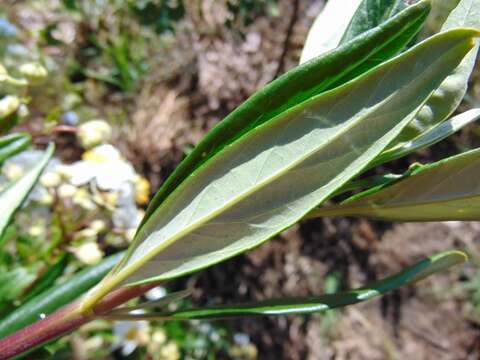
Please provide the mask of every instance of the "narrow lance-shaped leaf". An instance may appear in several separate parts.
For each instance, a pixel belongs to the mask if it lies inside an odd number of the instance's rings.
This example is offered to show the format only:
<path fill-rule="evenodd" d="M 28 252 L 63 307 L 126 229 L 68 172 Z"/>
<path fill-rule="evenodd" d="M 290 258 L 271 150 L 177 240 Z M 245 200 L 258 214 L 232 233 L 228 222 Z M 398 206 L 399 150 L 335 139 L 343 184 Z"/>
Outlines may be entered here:
<path fill-rule="evenodd" d="M 288 111 L 243 137 L 225 149 L 193 174 L 157 209 L 140 231 L 120 264 L 84 301 L 83 310 L 87 310 L 112 289 L 122 284 L 135 284 L 169 279 L 193 272 L 253 248 L 293 224 L 361 171 L 401 130 L 411 119 L 430 93 L 457 65 L 472 46 L 472 39 L 478 32 L 466 29 L 457 29 L 432 38 L 348 84 L 313 98 Z"/>
<path fill-rule="evenodd" d="M 467 258 L 463 252 L 457 251 L 447 251 L 427 258 L 407 268 L 399 273 L 364 287 L 338 293 L 305 298 L 289 298 L 266 300 L 260 302 L 189 309 L 181 309 L 171 312 L 138 314 L 118 313 L 112 312 L 104 317 L 113 319 L 140 320 L 182 320 L 205 319 L 220 319 L 240 317 L 263 316 L 315 313 L 366 301 L 404 286 L 413 284 L 435 273 L 464 262 Z"/>
<path fill-rule="evenodd" d="M 194 171 L 211 158 L 224 147 L 230 144 L 247 132 L 269 121 L 277 115 L 310 98 L 356 77 L 393 56 L 418 32 L 430 9 L 429 2 L 422 2 L 410 7 L 400 14 L 367 33 L 325 55 L 293 69 L 268 85 L 253 95 L 209 132 L 205 137 L 193 150 L 164 183 L 150 203 L 140 227 L 146 222 L 156 208 L 170 195 L 172 191 Z"/>
<path fill-rule="evenodd" d="M 385 21 L 407 7 L 403 0 L 355 0 L 335 1 L 328 1 L 324 8 L 315 20 L 309 32 L 301 54 L 300 64 L 304 63 L 351 40 L 365 32 L 378 26 Z"/>
<path fill-rule="evenodd" d="M 29 134 L 25 133 L 17 133 L 1 137 L 0 138 L 0 164 L 7 159 L 12 156 L 20 152 L 25 149 L 29 146 L 31 142 L 31 138 Z"/>
<path fill-rule="evenodd" d="M 124 254 L 123 252 L 111 256 L 102 260 L 99 264 L 87 268 L 77 273 L 63 283 L 54 286 L 37 295 L 18 308 L 13 311 L 7 316 L 0 320 L 0 339 L 28 325 L 33 323 L 42 317 L 42 314 L 47 315 L 58 309 L 62 306 L 76 299 L 95 285 L 106 275 L 121 258 Z"/>
<path fill-rule="evenodd" d="M 361 193 L 339 205 L 322 208 L 314 211 L 310 216 L 360 216 L 397 221 L 446 221 L 453 220 L 464 221 L 480 219 L 480 149 L 476 149 L 432 164 L 420 167 L 408 177 L 365 197 Z"/>
<path fill-rule="evenodd" d="M 30 170 L 21 178 L 13 183 L 8 185 L 5 189 L 0 192 L 0 235 L 3 233 L 11 218 L 26 198 L 36 183 L 52 155 L 54 150 L 54 145 L 50 144 L 40 162 Z"/>
<path fill-rule="evenodd" d="M 388 151 L 397 146 L 401 146 L 403 142 L 411 141 L 417 137 L 433 128 L 434 126 L 448 118 L 458 106 L 466 93 L 469 78 L 474 66 L 479 44 L 478 46 L 478 40 L 476 45 L 453 72 L 442 83 L 433 93 L 425 105 L 412 122 L 399 136 L 389 147 Z M 442 27 L 442 32 L 457 27 L 463 27 L 480 28 L 480 0 L 461 0 L 455 9 L 451 13 Z"/>
<path fill-rule="evenodd" d="M 439 124 L 410 141 L 400 143 L 396 146 L 385 151 L 378 157 L 374 161 L 370 166 L 371 167 L 397 159 L 424 148 L 426 148 L 448 137 L 471 123 L 480 119 L 480 109 L 472 109 L 455 116 L 449 120 Z"/>
<path fill-rule="evenodd" d="M 377 26 L 402 10 L 406 7 L 406 5 L 403 0 L 363 0 L 359 5 L 352 18 L 341 39 L 340 43 L 344 43 L 349 41 L 361 34 Z"/>

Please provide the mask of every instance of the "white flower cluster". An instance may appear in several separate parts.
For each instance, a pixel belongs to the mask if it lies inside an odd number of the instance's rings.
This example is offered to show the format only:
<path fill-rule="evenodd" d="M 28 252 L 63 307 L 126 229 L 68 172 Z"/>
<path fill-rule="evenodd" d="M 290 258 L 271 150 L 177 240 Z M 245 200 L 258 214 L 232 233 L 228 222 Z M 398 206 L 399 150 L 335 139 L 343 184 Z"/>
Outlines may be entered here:
<path fill-rule="evenodd" d="M 81 262 L 92 265 L 100 261 L 103 255 L 103 244 L 98 240 L 107 236 L 109 245 L 124 246 L 132 239 L 143 215 L 143 211 L 139 207 L 148 201 L 150 189 L 148 181 L 136 173 L 132 165 L 122 157 L 118 149 L 110 144 L 101 144 L 109 138 L 101 137 L 100 143 L 84 152 L 80 160 L 70 164 L 63 163 L 59 158 L 53 158 L 48 164 L 39 182 L 29 196 L 25 205 L 27 214 L 31 209 L 40 207 L 47 208 L 52 212 L 58 211 L 58 203 L 62 203 L 62 208 L 72 213 L 77 212 L 84 214 L 82 224 L 74 226 L 73 242 L 68 247 Z M 43 152 L 35 150 L 27 150 L 9 159 L 1 166 L 0 185 L 19 179 L 40 160 Z M 95 120 L 96 126 L 86 123 L 80 136 L 90 136 L 90 130 L 96 131 L 99 120 Z M 37 224 L 31 225 L 29 231 L 38 234 L 42 233 Z M 100 128 L 109 129 L 108 123 L 103 122 Z M 43 222 L 42 227 L 49 226 Z"/>

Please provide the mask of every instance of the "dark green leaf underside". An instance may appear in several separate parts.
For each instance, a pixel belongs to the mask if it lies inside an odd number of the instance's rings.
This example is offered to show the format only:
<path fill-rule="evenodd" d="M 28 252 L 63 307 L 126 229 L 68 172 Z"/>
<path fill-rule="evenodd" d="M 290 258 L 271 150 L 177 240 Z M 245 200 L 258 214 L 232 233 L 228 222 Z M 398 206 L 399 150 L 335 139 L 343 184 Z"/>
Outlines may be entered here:
<path fill-rule="evenodd" d="M 226 146 L 232 143 L 256 127 L 270 120 L 279 114 L 301 103 L 314 96 L 333 88 L 354 78 L 390 58 L 403 48 L 408 42 L 419 30 L 428 14 L 431 6 L 427 3 L 422 2 L 409 8 L 378 27 L 334 50 L 293 69 L 254 94 L 208 133 L 205 137 L 182 162 L 165 182 L 152 200 L 142 221 L 141 227 L 163 201 L 171 194 L 174 189 L 199 167 Z"/>
<path fill-rule="evenodd" d="M 463 252 L 455 251 L 447 251 L 427 258 L 407 268 L 399 273 L 364 287 L 334 294 L 328 294 L 316 297 L 300 298 L 287 298 L 251 303 L 180 310 L 168 312 L 149 314 L 125 314 L 119 316 L 128 320 L 150 319 L 171 320 L 214 319 L 282 315 L 314 313 L 358 303 L 374 298 L 401 287 L 415 283 L 434 273 L 464 262 L 467 258 Z"/>

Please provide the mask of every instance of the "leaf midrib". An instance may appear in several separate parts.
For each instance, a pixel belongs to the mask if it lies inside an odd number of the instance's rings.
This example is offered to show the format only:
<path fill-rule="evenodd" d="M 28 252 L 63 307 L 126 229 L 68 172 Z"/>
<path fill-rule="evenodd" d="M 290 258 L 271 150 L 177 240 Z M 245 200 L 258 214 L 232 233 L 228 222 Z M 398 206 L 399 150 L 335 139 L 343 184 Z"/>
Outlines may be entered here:
<path fill-rule="evenodd" d="M 324 83 L 319 87 L 321 90 L 312 91 L 311 97 L 321 95 L 339 86 L 343 84 L 337 84 L 349 74 L 362 66 L 377 54 L 391 47 L 397 40 L 410 31 L 413 26 L 414 28 L 419 21 L 423 21 L 421 17 L 416 17 L 413 20 L 413 15 L 410 14 L 411 19 L 405 26 L 404 30 L 395 33 L 380 47 L 373 48 L 365 57 L 364 61 L 359 62 L 346 68 L 335 76 L 331 76 L 329 80 Z M 267 104 L 261 115 L 258 116 L 258 119 L 241 131 L 245 131 L 244 135 L 249 132 L 262 125 L 264 121 L 265 114 L 269 114 L 269 119 L 265 121 L 269 121 L 286 111 L 290 110 L 297 105 L 309 100 L 304 98 L 300 100 L 300 103 L 283 109 L 279 112 L 280 106 L 276 109 L 269 109 L 270 105 L 270 96 L 267 100 Z M 240 138 L 232 139 L 232 142 L 223 143 L 215 148 L 212 155 L 207 158 L 199 158 L 199 165 L 193 168 L 193 171 L 197 170 L 211 160 L 213 156 L 227 146 L 234 143 L 240 139 Z M 166 195 L 162 201 L 164 201 L 173 194 L 174 190 Z M 382 31 L 385 31 L 385 27 L 383 23 L 377 26 L 376 28 L 382 28 Z M 152 216 L 155 212 L 149 213 L 147 208 L 147 219 Z M 188 175 L 179 182 L 177 186 L 188 179 Z M 145 225 L 146 221 L 142 220 L 139 229 Z M 359 35 L 361 36 L 376 29 L 375 28 Z M 358 75 L 349 80 L 350 81 L 363 74 L 358 74 Z M 417 6 L 421 3 L 417 3 L 411 7 Z M 335 49 L 331 49 L 329 52 L 335 51 Z M 266 84 L 268 89 L 270 84 Z M 165 180 L 169 183 L 169 179 Z M 247 104 L 245 102 L 242 106 Z M 225 120 L 231 116 L 229 115 Z M 318 56 L 324 55 L 323 53 Z M 235 110 L 231 115 L 235 113 Z M 155 196 L 153 200 L 155 202 Z"/>
<path fill-rule="evenodd" d="M 127 267 L 119 271 L 119 274 L 126 271 L 127 268 L 132 268 L 132 272 L 149 260 L 154 257 L 162 250 L 169 246 L 176 241 L 181 238 L 197 229 L 223 212 L 274 181 L 319 152 L 340 138 L 352 128 L 359 124 L 368 116 L 390 99 L 390 98 L 396 94 L 392 94 L 372 108 L 358 116 L 356 120 L 352 120 L 349 125 L 344 125 L 341 130 L 336 133 L 327 141 L 320 146 L 309 152 L 280 170 L 266 178 L 266 179 L 233 198 L 222 206 L 203 217 L 197 220 L 187 227 L 164 241 L 156 247 L 149 251 L 149 255 L 145 256 L 142 260 L 137 260 Z M 264 125 L 273 125 L 271 122 Z M 297 111 L 301 109 L 294 109 Z M 139 264 L 139 266 L 134 265 Z"/>
<path fill-rule="evenodd" d="M 191 224 L 184 229 L 163 241 L 158 245 L 150 249 L 139 258 L 123 268 L 119 268 L 116 277 L 122 281 L 126 279 L 133 273 L 151 259 L 155 257 L 159 252 L 166 248 L 179 239 L 192 232 L 235 204 L 269 184 L 293 168 L 306 160 L 337 140 L 352 128 L 359 124 L 372 113 L 389 101 L 392 97 L 396 96 L 401 89 L 407 88 L 410 83 L 417 82 L 422 78 L 427 77 L 430 71 L 425 71 L 404 85 L 395 92 L 385 98 L 376 105 L 361 113 L 348 124 L 344 126 L 326 142 L 275 173 L 267 178 L 262 182 L 233 198 L 227 203 Z M 274 118 L 269 122 L 261 125 L 258 129 L 272 126 L 284 116 L 302 110 L 305 104 L 305 102 L 289 110 L 287 114 L 281 114 Z M 337 93 L 339 89 L 344 89 L 346 85 L 321 94 L 316 97 L 327 97 Z M 382 80 L 393 70 L 387 68 L 384 73 L 380 75 Z M 438 56 L 431 64 L 430 69 L 443 58 Z M 140 241 L 137 247 L 132 249 L 131 255 L 144 242 Z M 413 111 L 405 117 L 413 118 L 415 111 Z M 371 71 L 364 76 L 368 77 L 373 72 Z M 124 265 L 128 263 L 131 258 L 125 260 Z M 388 63 L 395 61 L 393 57 Z M 377 87 L 372 93 L 373 94 L 377 91 Z M 380 79 L 375 83 L 380 84 Z"/>

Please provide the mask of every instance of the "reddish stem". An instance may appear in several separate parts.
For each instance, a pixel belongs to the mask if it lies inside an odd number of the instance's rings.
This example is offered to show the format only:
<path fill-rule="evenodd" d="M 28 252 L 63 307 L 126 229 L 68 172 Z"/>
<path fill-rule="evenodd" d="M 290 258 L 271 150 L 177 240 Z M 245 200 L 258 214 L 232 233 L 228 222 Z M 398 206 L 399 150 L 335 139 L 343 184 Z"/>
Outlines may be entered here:
<path fill-rule="evenodd" d="M 0 360 L 8 359 L 36 346 L 40 345 L 48 341 L 71 332 L 80 326 L 94 319 L 98 315 L 106 314 L 115 308 L 131 299 L 138 297 L 159 284 L 149 284 L 119 289 L 106 296 L 94 307 L 92 314 L 83 314 L 78 312 L 79 300 L 66 305 L 45 318 L 34 323 L 0 340 Z"/>

